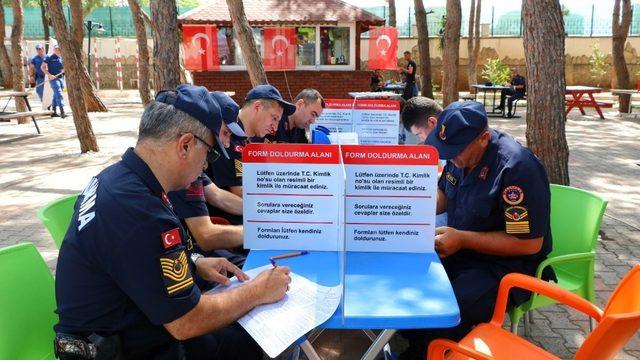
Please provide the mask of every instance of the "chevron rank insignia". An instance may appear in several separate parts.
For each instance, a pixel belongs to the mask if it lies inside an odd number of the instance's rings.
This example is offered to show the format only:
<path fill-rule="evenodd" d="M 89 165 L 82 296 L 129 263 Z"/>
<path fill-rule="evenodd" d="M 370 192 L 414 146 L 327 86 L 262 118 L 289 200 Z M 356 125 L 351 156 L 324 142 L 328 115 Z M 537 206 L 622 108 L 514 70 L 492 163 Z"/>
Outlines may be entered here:
<path fill-rule="evenodd" d="M 243 175 L 243 165 L 241 161 L 237 159 L 234 159 L 234 163 L 235 167 L 236 177 L 242 177 Z"/>
<path fill-rule="evenodd" d="M 506 227 L 506 232 L 509 234 L 528 234 L 530 231 L 530 227 L 528 219 L 528 209 L 523 206 L 512 206 L 505 209 Z"/>
<path fill-rule="evenodd" d="M 186 253 L 184 249 L 181 249 L 163 254 L 160 258 L 160 262 L 164 284 L 169 296 L 172 296 L 184 290 L 189 289 L 193 286 L 194 282 L 188 263 Z"/>

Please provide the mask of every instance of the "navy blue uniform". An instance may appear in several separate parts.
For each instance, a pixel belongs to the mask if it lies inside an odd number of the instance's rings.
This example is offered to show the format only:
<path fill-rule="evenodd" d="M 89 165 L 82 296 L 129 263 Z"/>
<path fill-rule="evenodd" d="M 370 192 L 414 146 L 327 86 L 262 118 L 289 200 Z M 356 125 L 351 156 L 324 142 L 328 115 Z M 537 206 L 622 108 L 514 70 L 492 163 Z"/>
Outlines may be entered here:
<path fill-rule="evenodd" d="M 42 100 L 43 92 L 43 86 L 38 86 L 43 83 L 45 79 L 45 75 L 41 68 L 42 64 L 46 57 L 37 55 L 32 58 L 30 62 L 34 67 L 36 87 L 36 92 L 40 100 Z"/>
<path fill-rule="evenodd" d="M 208 166 L 206 173 L 213 182 L 220 188 L 224 190 L 228 190 L 232 187 L 238 186 L 242 186 L 243 167 L 242 166 L 242 154 L 244 147 L 251 141 L 247 138 L 243 138 L 232 135 L 229 149 L 227 151 L 229 155 L 228 159 L 221 155 L 216 161 Z M 242 216 L 231 214 L 215 207 L 209 206 L 209 213 L 213 216 L 217 216 L 225 218 L 233 225 L 242 225 Z M 242 123 L 238 122 L 239 126 Z"/>
<path fill-rule="evenodd" d="M 183 225 L 188 232 L 187 224 L 183 219 L 195 217 L 210 216 L 204 192 L 204 188 L 212 183 L 209 177 L 203 173 L 199 178 L 192 183 L 187 189 L 171 192 L 168 194 L 176 214 L 183 221 Z M 230 251 L 226 249 L 218 249 L 211 251 L 205 251 L 196 243 L 188 243 L 187 246 L 189 248 L 193 247 L 193 251 L 207 256 L 218 257 L 224 257 L 238 267 L 242 268 L 246 259 L 246 255 L 240 251 Z M 204 283 L 198 283 L 203 286 L 210 286 Z"/>
<path fill-rule="evenodd" d="M 446 194 L 448 226 L 460 230 L 482 232 L 503 231 L 524 241 L 540 237 L 544 238 L 541 250 L 535 255 L 506 257 L 482 254 L 469 250 L 461 250 L 442 260 L 460 308 L 461 322 L 458 326 L 448 329 L 402 331 L 402 335 L 409 340 L 415 351 L 410 358 L 423 359 L 427 343 L 436 338 L 446 338 L 457 341 L 466 335 L 475 324 L 489 321 L 493 313 L 500 280 L 508 273 L 515 272 L 534 275 L 538 265 L 545 259 L 552 247 L 550 224 L 550 196 L 549 183 L 543 166 L 530 150 L 523 147 L 507 134 L 491 129 L 489 145 L 479 164 L 467 175 L 448 160 L 437 186 Z M 515 288 L 510 294 L 510 304 L 519 304 L 527 300 L 530 293 Z M 550 268 L 544 277 L 548 279 L 555 276 Z"/>
<path fill-rule="evenodd" d="M 502 277 L 511 272 L 516 272 L 534 275 L 538 265 L 551 250 L 552 242 L 550 228 L 550 196 L 549 183 L 544 169 L 541 163 L 529 149 L 523 147 L 507 134 L 491 129 L 490 133 L 491 139 L 488 147 L 479 164 L 466 177 L 463 170 L 456 167 L 448 160 L 438 183 L 439 188 L 446 194 L 448 226 L 460 230 L 483 232 L 502 231 L 524 240 L 544 237 L 542 248 L 537 254 L 526 256 L 503 257 L 481 254 L 468 250 L 462 250 L 442 260 L 445 266 L 457 267 L 460 263 L 465 266 L 486 268 L 492 276 L 491 283 L 467 284 L 458 290 L 477 294 L 472 288 L 489 290 L 493 286 L 497 287 Z M 528 292 L 513 290 L 511 300 L 518 305 L 528 299 Z M 492 302 L 486 316 L 490 317 L 493 309 Z"/>
<path fill-rule="evenodd" d="M 501 99 L 499 108 L 502 109 L 504 108 L 505 99 L 507 99 L 508 109 L 507 114 L 511 115 L 513 102 L 517 99 L 524 98 L 526 91 L 526 82 L 524 77 L 520 75 L 515 75 L 511 80 L 511 84 L 513 87 L 522 85 L 524 87 L 520 89 L 513 88 L 503 89 L 501 93 Z"/>
<path fill-rule="evenodd" d="M 268 134 L 261 140 L 265 143 L 292 143 L 307 144 L 308 140 L 306 136 L 305 129 L 301 129 L 296 127 L 291 128 L 288 120 L 288 116 L 283 115 L 278 125 L 276 132 L 272 134 Z"/>
<path fill-rule="evenodd" d="M 200 300 L 201 292 L 194 282 L 195 268 L 186 249 L 186 234 L 159 182 L 144 161 L 130 148 L 123 156 L 121 161 L 109 167 L 96 176 L 79 196 L 71 223 L 60 250 L 56 276 L 57 312 L 61 321 L 55 326 L 56 332 L 85 336 L 95 333 L 102 336 L 120 335 L 125 358 L 176 358 L 185 353 L 188 357 L 196 351 L 209 351 L 217 344 L 210 334 L 180 343 L 171 336 L 162 325 L 176 320 L 194 308 Z M 235 327 L 229 327 L 220 332 L 234 343 L 244 336 L 227 334 Z M 249 347 L 255 350 L 255 344 L 249 339 Z M 199 346 L 195 351 L 191 344 Z"/>
<path fill-rule="evenodd" d="M 56 78 L 56 79 L 49 81 L 53 91 L 52 107 L 63 107 L 64 105 L 63 97 L 62 93 L 63 85 L 61 76 Z M 47 65 L 48 72 L 52 75 L 56 75 L 60 74 L 63 70 L 62 56 L 52 54 L 45 57 L 44 61 Z"/>

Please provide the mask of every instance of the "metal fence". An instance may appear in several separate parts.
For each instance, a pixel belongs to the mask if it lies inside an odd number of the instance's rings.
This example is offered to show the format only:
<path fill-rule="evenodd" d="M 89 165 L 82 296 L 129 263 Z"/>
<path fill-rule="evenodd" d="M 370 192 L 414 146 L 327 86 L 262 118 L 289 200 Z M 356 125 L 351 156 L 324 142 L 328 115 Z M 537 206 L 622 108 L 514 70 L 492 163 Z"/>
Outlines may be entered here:
<path fill-rule="evenodd" d="M 565 30 L 568 35 L 577 36 L 611 36 L 612 26 L 612 6 L 605 1 L 574 8 L 567 8 L 568 14 L 564 16 Z M 85 16 L 85 20 L 90 20 L 104 24 L 105 33 L 100 34 L 92 33 L 92 36 L 103 37 L 135 37 L 135 31 L 130 9 L 126 7 L 103 7 L 95 9 L 89 14 Z M 483 6 L 481 23 L 489 26 L 489 36 L 522 36 L 522 27 L 521 14 L 519 10 L 505 11 L 505 6 Z M 25 38 L 42 38 L 44 34 L 40 7 L 24 8 Z M 414 6 L 398 8 L 396 13 L 397 25 L 399 36 L 404 37 L 416 36 Z M 426 8 L 429 35 L 438 35 L 442 30 L 443 18 L 445 14 L 445 7 Z M 640 35 L 640 4 L 634 4 L 632 23 L 630 29 L 630 35 Z M 468 2 L 463 0 L 461 33 L 464 37 L 468 32 Z M 389 16 L 387 5 L 363 8 L 387 20 Z M 8 26 L 13 23 L 13 13 L 11 7 L 5 7 L 5 21 Z M 67 21 L 70 17 L 70 10 L 68 6 L 63 8 Z M 511 3 L 510 9 L 519 9 L 519 1 L 515 1 Z M 192 8 L 178 8 L 178 13 L 182 14 Z M 149 14 L 149 8 L 143 9 Z"/>
<path fill-rule="evenodd" d="M 587 4 L 585 7 L 573 9 L 567 7 L 568 13 L 563 17 L 566 33 L 571 36 L 612 36 L 612 5 L 610 11 L 603 11 L 603 5 Z M 523 26 L 521 18 L 521 12 L 517 10 L 505 12 L 494 6 L 485 6 L 482 10 L 482 24 L 488 24 L 489 36 L 523 36 Z M 416 36 L 414 7 L 410 6 L 396 12 L 396 25 L 400 37 Z M 430 36 L 439 34 L 442 30 L 443 23 L 442 19 L 445 14 L 445 7 L 437 7 L 435 8 L 427 8 L 427 14 L 428 31 Z M 629 31 L 629 35 L 640 35 L 640 4 L 634 4 L 631 27 Z M 388 23 L 389 17 L 387 5 L 376 7 L 365 7 L 364 9 L 385 19 Z M 463 7 L 461 33 L 464 37 L 468 32 L 468 10 Z"/>
<path fill-rule="evenodd" d="M 91 20 L 102 24 L 106 32 L 99 34 L 92 32 L 92 36 L 103 37 L 113 37 L 117 36 L 128 37 L 135 37 L 135 30 L 131 13 L 129 7 L 104 7 L 97 8 L 83 18 L 86 20 Z M 24 8 L 25 39 L 36 38 L 40 39 L 44 37 L 44 31 L 41 10 L 38 6 L 34 8 Z M 13 24 L 13 12 L 11 7 L 4 7 L 6 25 L 9 26 Z M 66 6 L 62 8 L 68 23 L 70 18 L 70 8 Z M 182 14 L 192 8 L 179 8 L 177 13 Z M 150 12 L 149 8 L 142 8 L 149 14 Z M 50 34 L 54 34 L 53 28 Z"/>

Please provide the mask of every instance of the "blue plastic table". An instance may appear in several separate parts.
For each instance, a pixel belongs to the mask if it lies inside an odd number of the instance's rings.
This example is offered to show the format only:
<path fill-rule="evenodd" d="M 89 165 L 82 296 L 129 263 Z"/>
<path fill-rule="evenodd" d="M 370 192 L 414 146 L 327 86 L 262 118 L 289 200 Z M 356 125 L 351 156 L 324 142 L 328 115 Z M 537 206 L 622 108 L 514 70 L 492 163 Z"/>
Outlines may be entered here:
<path fill-rule="evenodd" d="M 338 308 L 331 318 L 318 327 L 324 329 L 345 329 L 382 330 L 362 359 L 374 359 L 398 329 L 453 327 L 459 323 L 460 318 L 458 306 L 449 281 L 437 255 L 433 254 L 348 252 L 346 259 L 346 280 L 344 304 L 344 323 L 342 305 Z M 340 284 L 341 255 L 337 252 L 324 252 L 314 251 L 306 255 L 278 260 L 278 265 L 287 265 L 296 273 L 322 285 L 329 286 Z M 250 269 L 269 264 L 269 257 L 288 252 L 284 251 L 251 250 L 243 269 Z M 306 342 L 301 346 L 310 359 L 318 357 L 310 344 Z"/>

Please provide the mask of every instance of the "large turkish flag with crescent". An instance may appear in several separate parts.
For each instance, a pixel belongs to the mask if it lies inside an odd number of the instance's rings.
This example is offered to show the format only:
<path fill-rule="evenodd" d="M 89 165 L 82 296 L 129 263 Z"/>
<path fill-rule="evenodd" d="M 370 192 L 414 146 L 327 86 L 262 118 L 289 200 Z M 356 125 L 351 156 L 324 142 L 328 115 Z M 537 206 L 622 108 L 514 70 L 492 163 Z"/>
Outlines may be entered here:
<path fill-rule="evenodd" d="M 369 49 L 368 68 L 373 70 L 378 69 L 396 70 L 398 67 L 397 62 L 398 40 L 398 35 L 397 28 L 393 27 L 371 27 L 369 31 L 370 34 Z"/>
<path fill-rule="evenodd" d="M 264 57 L 263 61 L 265 70 L 295 69 L 296 65 L 296 39 L 295 28 L 264 28 Z"/>
<path fill-rule="evenodd" d="M 216 27 L 211 25 L 182 25 L 183 38 L 184 58 L 185 68 L 191 71 L 201 71 L 216 70 L 220 68 L 220 64 L 218 50 L 218 32 Z"/>

